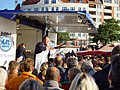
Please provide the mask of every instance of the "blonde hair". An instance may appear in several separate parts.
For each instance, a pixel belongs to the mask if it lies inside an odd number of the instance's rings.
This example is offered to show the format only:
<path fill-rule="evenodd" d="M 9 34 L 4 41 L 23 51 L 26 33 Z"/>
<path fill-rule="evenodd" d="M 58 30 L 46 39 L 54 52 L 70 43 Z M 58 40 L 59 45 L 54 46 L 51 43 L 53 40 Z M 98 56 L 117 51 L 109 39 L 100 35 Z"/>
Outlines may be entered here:
<path fill-rule="evenodd" d="M 42 63 L 42 66 L 41 64 L 40 69 L 44 71 L 45 69 L 46 71 L 48 67 L 48 63 L 44 63 L 46 62 Z"/>
<path fill-rule="evenodd" d="M 69 90 L 99 90 L 97 85 L 96 84 L 94 80 L 91 76 L 86 73 L 78 73 L 72 82 L 70 87 Z"/>

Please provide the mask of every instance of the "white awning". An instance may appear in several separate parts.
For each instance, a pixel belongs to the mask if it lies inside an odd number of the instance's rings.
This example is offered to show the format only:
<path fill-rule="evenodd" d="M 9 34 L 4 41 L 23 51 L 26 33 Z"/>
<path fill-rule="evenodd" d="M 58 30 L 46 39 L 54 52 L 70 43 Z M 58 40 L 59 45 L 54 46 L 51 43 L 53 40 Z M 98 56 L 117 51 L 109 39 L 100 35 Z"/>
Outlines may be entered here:
<path fill-rule="evenodd" d="M 57 32 L 73 32 L 88 33 L 97 33 L 97 32 L 94 22 L 90 17 L 88 13 L 84 12 L 68 11 L 43 11 L 45 12 L 37 11 L 38 12 L 33 11 L 29 12 L 27 11 L 23 11 L 19 10 L 21 11 L 11 10 L 12 11 L 8 10 L 3 11 L 5 10 L 1 11 L 0 10 L 0 15 L 3 14 L 8 14 L 19 15 L 27 18 L 31 20 L 36 20 L 40 22 L 38 23 L 42 23 L 42 24 L 47 26 L 47 30 Z"/>

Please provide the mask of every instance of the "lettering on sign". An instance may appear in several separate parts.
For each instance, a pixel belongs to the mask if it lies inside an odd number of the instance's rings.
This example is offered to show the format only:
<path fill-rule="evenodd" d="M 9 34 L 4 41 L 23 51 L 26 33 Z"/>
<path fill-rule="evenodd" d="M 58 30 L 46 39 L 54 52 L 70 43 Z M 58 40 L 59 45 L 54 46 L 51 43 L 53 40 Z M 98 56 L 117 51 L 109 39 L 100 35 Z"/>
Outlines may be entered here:
<path fill-rule="evenodd" d="M 10 50 L 13 44 L 13 42 L 11 38 L 11 37 L 2 36 L 0 39 L 0 48 L 1 50 L 6 52 Z"/>
<path fill-rule="evenodd" d="M 7 32 L 5 32 L 1 31 L 0 36 L 11 36 L 11 33 Z"/>

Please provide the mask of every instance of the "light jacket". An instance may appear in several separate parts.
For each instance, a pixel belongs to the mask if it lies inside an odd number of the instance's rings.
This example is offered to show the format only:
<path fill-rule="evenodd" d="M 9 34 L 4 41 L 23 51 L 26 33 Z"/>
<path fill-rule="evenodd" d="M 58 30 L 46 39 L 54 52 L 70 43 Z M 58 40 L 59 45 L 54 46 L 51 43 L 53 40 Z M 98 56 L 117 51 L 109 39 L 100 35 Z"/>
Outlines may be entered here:
<path fill-rule="evenodd" d="M 49 81 L 45 81 L 44 86 L 45 87 L 44 90 L 64 90 L 59 87 L 59 83 L 57 81 L 51 80 L 47 80 Z"/>

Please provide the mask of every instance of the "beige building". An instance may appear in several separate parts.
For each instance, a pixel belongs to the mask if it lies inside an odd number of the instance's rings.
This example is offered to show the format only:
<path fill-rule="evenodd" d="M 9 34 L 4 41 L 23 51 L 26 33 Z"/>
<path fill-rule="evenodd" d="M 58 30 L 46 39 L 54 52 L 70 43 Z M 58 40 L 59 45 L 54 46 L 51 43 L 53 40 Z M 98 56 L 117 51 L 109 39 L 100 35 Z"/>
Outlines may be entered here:
<path fill-rule="evenodd" d="M 90 16 L 94 21 L 96 23 L 94 23 L 97 28 L 98 28 L 100 24 L 102 24 L 105 20 L 106 19 L 114 18 L 120 20 L 120 5 L 119 7 L 120 0 L 28 0 L 24 1 L 22 5 L 21 10 L 30 11 L 84 11 L 88 12 Z M 79 44 L 83 42 L 81 42 L 82 40 L 85 44 L 85 40 L 87 44 L 88 37 L 89 39 L 88 33 L 86 33 L 78 32 L 80 33 L 72 32 L 70 34 L 71 39 L 77 38 L 80 42 Z"/>

